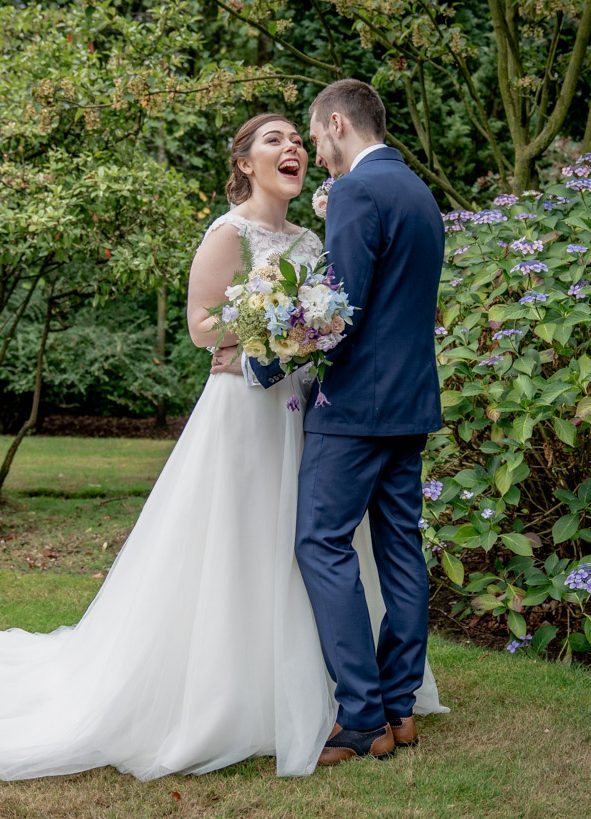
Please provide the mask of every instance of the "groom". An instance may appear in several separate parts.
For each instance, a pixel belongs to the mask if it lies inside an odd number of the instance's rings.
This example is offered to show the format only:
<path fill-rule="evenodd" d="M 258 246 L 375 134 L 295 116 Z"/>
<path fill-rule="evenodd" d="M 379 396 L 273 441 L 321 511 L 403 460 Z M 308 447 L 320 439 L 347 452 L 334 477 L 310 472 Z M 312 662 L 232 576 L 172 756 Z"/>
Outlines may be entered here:
<path fill-rule="evenodd" d="M 335 682 L 339 709 L 336 723 L 318 762 L 328 766 L 353 757 L 389 755 L 396 745 L 414 745 L 418 739 L 412 715 L 415 691 L 422 683 L 427 643 L 428 583 L 418 524 L 422 509 L 421 456 L 428 433 L 441 427 L 439 393 L 434 348 L 436 298 L 443 257 L 444 233 L 439 209 L 427 186 L 406 166 L 399 151 L 385 146 L 385 109 L 379 96 L 369 85 L 349 78 L 327 86 L 310 106 L 310 138 L 316 149 L 316 161 L 338 179 L 330 190 L 326 224 L 326 249 L 337 279 L 342 279 L 351 304 L 357 307 L 345 339 L 328 355 L 332 362 L 322 386 L 331 404 L 315 409 L 318 386 L 312 391 L 304 421 L 305 441 L 299 479 L 296 555 L 312 604 L 328 669 Z M 376 651 L 356 553 L 352 545 L 353 533 L 368 511 L 374 552 L 386 610 Z M 262 387 L 269 387 L 283 376 L 276 362 L 265 368 L 251 358 L 250 363 Z"/>

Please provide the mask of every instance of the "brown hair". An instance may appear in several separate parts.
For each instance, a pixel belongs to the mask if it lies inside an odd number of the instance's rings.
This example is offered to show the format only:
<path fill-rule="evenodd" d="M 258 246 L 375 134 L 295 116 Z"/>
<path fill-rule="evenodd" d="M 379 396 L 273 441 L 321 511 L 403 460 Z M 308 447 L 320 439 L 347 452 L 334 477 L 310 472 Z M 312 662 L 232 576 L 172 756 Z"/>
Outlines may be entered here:
<path fill-rule="evenodd" d="M 319 93 L 310 106 L 309 111 L 310 116 L 315 115 L 325 129 L 328 125 L 333 112 L 341 113 L 347 117 L 356 131 L 364 136 L 377 138 L 383 141 L 386 130 L 386 114 L 384 105 L 380 97 L 373 87 L 363 82 L 353 79 L 345 79 L 330 84 Z"/>
<path fill-rule="evenodd" d="M 291 121 L 282 115 L 273 113 L 256 115 L 244 123 L 237 132 L 232 143 L 231 158 L 231 173 L 225 188 L 228 201 L 233 204 L 237 205 L 247 200 L 252 195 L 252 189 L 249 177 L 238 167 L 238 160 L 248 156 L 256 135 L 256 131 L 262 126 L 272 121 L 283 121 L 293 126 L 297 130 Z"/>

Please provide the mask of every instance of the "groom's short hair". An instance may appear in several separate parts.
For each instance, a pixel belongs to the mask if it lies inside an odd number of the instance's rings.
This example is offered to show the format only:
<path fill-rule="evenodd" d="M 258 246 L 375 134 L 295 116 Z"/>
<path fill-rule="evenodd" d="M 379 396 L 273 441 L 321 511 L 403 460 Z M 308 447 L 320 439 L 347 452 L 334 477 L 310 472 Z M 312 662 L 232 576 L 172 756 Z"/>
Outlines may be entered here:
<path fill-rule="evenodd" d="M 331 114 L 335 111 L 346 116 L 359 134 L 368 137 L 375 137 L 383 141 L 386 130 L 386 114 L 384 105 L 380 97 L 373 87 L 366 83 L 353 79 L 344 79 L 330 84 L 319 93 L 310 106 L 309 111 L 310 116 L 315 115 L 318 121 L 326 128 L 329 123 Z"/>

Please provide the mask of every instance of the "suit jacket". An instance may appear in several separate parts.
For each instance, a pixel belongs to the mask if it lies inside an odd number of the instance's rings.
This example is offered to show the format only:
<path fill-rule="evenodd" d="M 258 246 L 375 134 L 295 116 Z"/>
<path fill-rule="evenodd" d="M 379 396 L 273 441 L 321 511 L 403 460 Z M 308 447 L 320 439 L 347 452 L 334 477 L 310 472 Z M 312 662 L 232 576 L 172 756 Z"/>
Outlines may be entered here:
<path fill-rule="evenodd" d="M 320 408 L 314 408 L 319 386 L 314 385 L 305 416 L 304 429 L 308 432 L 360 436 L 411 435 L 436 431 L 441 425 L 439 386 L 435 360 L 434 331 L 437 293 L 444 253 L 444 229 L 438 205 L 426 185 L 405 164 L 399 151 L 385 147 L 370 153 L 349 173 L 336 181 L 329 194 L 326 225 L 326 249 L 337 280 L 342 279 L 351 304 L 357 307 L 345 338 L 328 356 L 333 363 L 326 372 L 322 388 L 331 404 Z M 277 362 L 265 368 L 251 358 L 252 367 L 263 387 L 270 386 L 282 377 Z"/>

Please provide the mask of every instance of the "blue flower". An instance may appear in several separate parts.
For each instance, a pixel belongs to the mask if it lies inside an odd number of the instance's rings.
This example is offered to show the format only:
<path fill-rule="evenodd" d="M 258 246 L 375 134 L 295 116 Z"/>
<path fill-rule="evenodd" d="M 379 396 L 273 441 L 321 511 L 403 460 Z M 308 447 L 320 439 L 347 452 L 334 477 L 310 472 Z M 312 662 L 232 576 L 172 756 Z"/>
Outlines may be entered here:
<path fill-rule="evenodd" d="M 590 282 L 586 280 L 580 280 L 578 283 L 571 285 L 568 291 L 568 295 L 572 296 L 574 295 L 576 299 L 580 299 L 585 297 L 585 294 L 581 292 L 584 288 L 589 286 Z"/>
<path fill-rule="evenodd" d="M 507 221 L 507 217 L 501 213 L 501 211 L 494 209 L 485 209 L 473 215 L 472 220 L 473 224 L 495 224 Z"/>
<path fill-rule="evenodd" d="M 519 262 L 511 269 L 511 272 L 520 272 L 525 275 L 531 272 L 539 273 L 548 271 L 548 268 L 546 264 L 538 260 L 528 260 Z"/>
<path fill-rule="evenodd" d="M 511 249 L 520 252 L 524 255 L 528 255 L 539 251 L 543 251 L 544 245 L 541 240 L 529 240 L 525 237 L 521 237 L 521 238 L 511 243 Z"/>
<path fill-rule="evenodd" d="M 429 524 L 427 520 L 423 517 L 420 517 L 418 524 L 418 528 L 422 530 L 425 530 L 429 528 Z"/>
<path fill-rule="evenodd" d="M 588 250 L 587 246 L 574 244 L 569 244 L 566 249 L 566 253 L 576 254 L 580 254 L 584 253 Z"/>
<path fill-rule="evenodd" d="M 440 496 L 443 489 L 443 485 L 440 481 L 432 479 L 422 484 L 422 492 L 424 497 L 430 500 L 436 501 Z"/>
<path fill-rule="evenodd" d="M 493 204 L 500 206 L 509 206 L 514 204 L 518 202 L 519 197 L 513 194 L 502 194 L 493 199 Z"/>
<path fill-rule="evenodd" d="M 542 293 L 538 293 L 534 291 L 530 291 L 519 300 L 519 304 L 525 304 L 535 302 L 546 302 L 548 298 L 548 294 Z"/>
<path fill-rule="evenodd" d="M 516 329 L 508 329 L 502 330 L 496 332 L 492 335 L 493 340 L 499 340 L 504 337 L 518 336 L 522 336 L 524 335 L 523 331 Z"/>
<path fill-rule="evenodd" d="M 591 190 L 591 179 L 583 178 L 577 179 L 570 180 L 566 183 L 566 187 L 572 190 L 580 192 L 587 191 Z"/>
<path fill-rule="evenodd" d="M 483 359 L 475 366 L 495 366 L 503 360 L 503 355 L 493 355 Z"/>
<path fill-rule="evenodd" d="M 469 500 L 474 497 L 474 492 L 465 489 L 461 491 L 460 496 L 459 496 L 461 500 Z"/>
<path fill-rule="evenodd" d="M 436 326 L 434 332 L 436 336 L 444 336 L 448 334 L 448 333 L 447 329 L 443 326 L 438 326 L 437 328 Z"/>
<path fill-rule="evenodd" d="M 489 520 L 494 517 L 496 511 L 490 508 L 485 508 L 481 513 L 481 517 L 486 520 Z"/>
<path fill-rule="evenodd" d="M 532 639 L 532 635 L 528 634 L 522 639 L 515 639 L 510 642 L 506 647 L 507 651 L 514 654 L 518 649 L 524 648 L 528 646 Z"/>
<path fill-rule="evenodd" d="M 467 245 L 460 247 L 455 250 L 452 255 L 455 257 L 456 256 L 461 255 L 468 251 L 470 247 L 470 245 Z"/>
<path fill-rule="evenodd" d="M 580 563 L 578 567 L 570 572 L 565 581 L 565 585 L 574 590 L 582 590 L 591 593 L 591 563 Z"/>
<path fill-rule="evenodd" d="M 534 213 L 529 213 L 523 212 L 525 213 L 516 214 L 514 218 L 517 219 L 522 220 L 535 219 L 537 215 Z"/>

